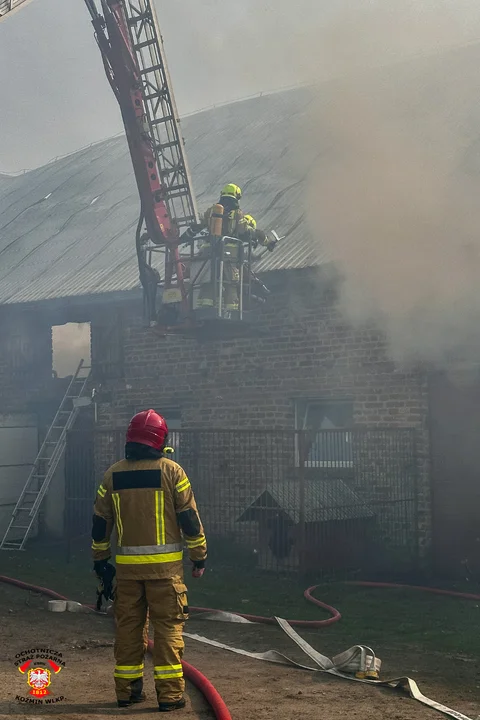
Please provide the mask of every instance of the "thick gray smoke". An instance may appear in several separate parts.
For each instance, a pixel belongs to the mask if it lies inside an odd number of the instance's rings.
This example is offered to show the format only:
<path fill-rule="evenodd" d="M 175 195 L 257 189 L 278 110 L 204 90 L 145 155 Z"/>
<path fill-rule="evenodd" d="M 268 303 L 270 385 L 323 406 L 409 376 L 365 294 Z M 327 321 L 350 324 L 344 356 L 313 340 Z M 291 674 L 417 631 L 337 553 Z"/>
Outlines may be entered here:
<path fill-rule="evenodd" d="M 83 324 L 70 323 L 60 326 L 56 326 L 52 328 L 53 353 L 53 368 L 59 377 L 66 377 L 73 374 L 77 368 L 81 359 L 85 359 L 85 365 L 90 365 L 90 324 L 87 323 Z"/>
<path fill-rule="evenodd" d="M 440 365 L 455 355 L 473 360 L 480 357 L 480 46 L 474 44 L 389 66 L 393 47 L 397 53 L 422 45 L 456 48 L 463 37 L 462 13 L 452 13 L 444 3 L 419 11 L 411 4 L 384 1 L 382 7 L 357 17 L 353 28 L 350 16 L 334 24 L 323 45 L 331 63 L 343 66 L 344 80 L 319 86 L 314 110 L 309 118 L 308 141 L 322 156 L 310 182 L 310 224 L 314 236 L 337 262 L 343 276 L 342 303 L 350 319 L 356 322 L 376 320 L 389 336 L 393 358 L 403 361 L 425 360 Z M 357 71 L 367 56 L 384 69 L 373 71 Z"/>
<path fill-rule="evenodd" d="M 433 5 L 441 7 L 443 20 L 430 35 L 413 31 L 409 22 L 402 22 L 388 0 L 241 0 L 232 3 L 221 0 L 155 0 L 180 114 L 185 114 L 204 107 L 295 84 L 321 80 L 337 75 L 345 67 L 389 61 L 406 54 L 431 52 L 440 46 L 467 41 L 479 36 L 475 0 L 402 0 L 401 7 L 415 7 L 419 25 Z M 105 78 L 87 10 L 81 0 L 35 0 L 0 24 L 0 90 L 7 101 L 0 105 L 0 170 L 9 171 L 35 167 L 53 158 L 121 131 L 122 125 L 116 102 Z M 360 25 L 374 22 L 379 13 L 388 27 L 383 35 L 377 34 L 373 46 Z M 357 53 L 359 38 L 366 39 Z"/>

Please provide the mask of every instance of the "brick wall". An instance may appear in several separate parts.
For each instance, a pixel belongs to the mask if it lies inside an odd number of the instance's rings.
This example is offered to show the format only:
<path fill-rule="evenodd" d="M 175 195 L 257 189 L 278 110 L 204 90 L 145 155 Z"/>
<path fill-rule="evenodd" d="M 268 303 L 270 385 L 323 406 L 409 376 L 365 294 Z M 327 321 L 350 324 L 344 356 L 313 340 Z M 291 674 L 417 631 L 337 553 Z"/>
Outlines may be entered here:
<path fill-rule="evenodd" d="M 260 309 L 255 325 L 258 336 L 225 341 L 200 341 L 178 338 L 163 338 L 142 326 L 141 308 L 132 305 L 119 314 L 111 310 L 110 322 L 115 324 L 115 343 L 118 347 L 117 367 L 105 329 L 108 319 L 92 323 L 92 346 L 98 359 L 108 355 L 110 366 L 115 368 L 110 380 L 104 369 L 101 373 L 103 400 L 98 407 L 98 428 L 124 427 L 136 409 L 150 407 L 165 411 L 181 410 L 182 427 L 294 429 L 295 398 L 345 400 L 352 401 L 354 424 L 361 426 L 378 426 L 413 427 L 416 431 L 417 455 L 418 507 L 421 526 L 420 541 L 424 554 L 430 539 L 430 503 L 427 418 L 428 406 L 426 377 L 421 374 L 401 372 L 389 359 L 385 340 L 376 328 L 352 328 L 342 316 L 336 302 L 335 281 L 316 271 L 302 270 L 272 274 L 267 281 L 272 293 L 266 306 Z"/>
<path fill-rule="evenodd" d="M 121 424 L 128 418 L 132 408 L 147 405 L 182 409 L 182 425 L 195 426 L 201 423 L 213 427 L 244 427 L 246 422 L 256 427 L 291 428 L 294 421 L 294 402 L 295 397 L 345 399 L 354 401 L 354 423 L 423 427 L 427 405 L 426 380 L 423 376 L 397 371 L 388 356 L 384 339 L 375 328 L 355 330 L 346 323 L 339 312 L 331 284 L 324 285 L 313 273 L 292 271 L 279 274 L 268 282 L 274 289 L 268 304 L 262 309 L 255 328 L 265 336 L 224 341 L 200 342 L 190 339 L 160 338 L 154 330 L 143 328 L 140 314 L 131 309 L 124 314 L 123 347 L 124 380 L 108 385 L 122 392 L 114 392 L 113 402 L 103 409 L 108 421 Z M 98 329 L 94 321 L 92 328 L 92 346 L 101 346 L 104 324 Z"/>

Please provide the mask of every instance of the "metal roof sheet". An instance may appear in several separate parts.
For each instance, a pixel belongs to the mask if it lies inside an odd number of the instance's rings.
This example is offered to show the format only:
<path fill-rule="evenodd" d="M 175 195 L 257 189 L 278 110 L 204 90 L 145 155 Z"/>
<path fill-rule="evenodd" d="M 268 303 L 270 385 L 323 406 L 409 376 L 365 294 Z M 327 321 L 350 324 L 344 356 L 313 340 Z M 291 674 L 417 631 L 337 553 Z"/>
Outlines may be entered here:
<path fill-rule="evenodd" d="M 120 136 L 100 143 L 19 177 L 0 176 L 0 303 L 16 303 L 126 291 L 139 286 L 134 244 L 134 229 L 139 211 L 139 200 L 125 140 Z M 255 269 L 260 272 L 309 267 L 331 260 L 322 245 L 317 233 L 313 242 L 305 216 L 305 189 L 311 166 L 318 160 L 302 136 L 303 124 L 314 96 L 307 87 L 286 92 L 266 95 L 204 111 L 184 119 L 183 128 L 199 209 L 205 208 L 217 199 L 219 187 L 232 180 L 244 188 L 242 208 L 256 217 L 260 226 L 286 236 L 275 252 L 266 254 Z M 480 177 L 478 132 L 480 79 L 477 70 L 480 57 L 480 43 L 375 71 L 375 92 L 383 92 L 393 115 L 409 113 L 411 123 L 423 123 L 425 116 L 435 116 L 438 104 L 456 101 L 453 91 L 468 84 L 469 93 L 459 94 L 460 122 L 452 115 L 455 136 L 460 135 L 465 148 L 464 163 L 474 179 Z M 341 82 L 337 78 L 317 88 L 316 102 L 328 107 Z M 414 89 L 409 104 L 401 100 L 404 86 Z M 317 135 L 324 135 L 317 126 Z"/>
<path fill-rule="evenodd" d="M 304 518 L 307 523 L 358 519 L 374 517 L 374 513 L 344 481 L 338 478 L 331 478 L 325 479 L 320 477 L 314 480 L 304 480 L 303 491 Z M 300 483 L 290 481 L 281 483 L 272 484 L 265 488 L 237 519 L 237 522 L 262 519 L 262 514 L 283 511 L 295 525 L 301 520 L 301 492 Z"/>
<path fill-rule="evenodd" d="M 138 287 L 138 273 L 134 243 L 134 233 L 139 211 L 139 200 L 127 147 L 123 136 L 102 142 L 18 177 L 0 176 L 0 303 L 19 303 L 128 290 Z M 244 210 L 253 213 L 263 227 L 271 227 L 287 237 L 276 251 L 261 260 L 256 267 L 257 271 L 304 267 L 315 262 L 301 208 L 302 171 L 295 168 L 292 122 L 307 99 L 307 91 L 303 89 L 275 95 L 264 96 L 202 112 L 185 119 L 182 125 L 200 209 L 217 200 L 219 186 L 232 179 L 244 188 Z"/>

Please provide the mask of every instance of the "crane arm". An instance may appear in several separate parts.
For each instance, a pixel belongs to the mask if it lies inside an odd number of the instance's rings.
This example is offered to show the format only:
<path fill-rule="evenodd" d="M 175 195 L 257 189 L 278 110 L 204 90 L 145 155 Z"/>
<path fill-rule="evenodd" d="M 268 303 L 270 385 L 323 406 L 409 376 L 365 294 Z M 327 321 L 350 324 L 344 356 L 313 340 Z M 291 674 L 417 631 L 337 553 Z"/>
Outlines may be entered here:
<path fill-rule="evenodd" d="M 156 294 L 160 276 L 154 264 L 155 252 L 164 253 L 164 298 L 167 292 L 182 307 L 184 314 L 188 314 L 188 296 L 184 279 L 184 267 L 179 250 L 179 238 L 182 230 L 197 222 L 197 211 L 176 108 L 161 37 L 152 0 L 99 0 L 101 12 L 97 9 L 97 0 L 84 0 L 89 11 L 108 80 L 119 103 L 141 203 L 140 218 L 136 235 L 136 246 L 141 284 L 144 289 L 144 299 L 149 323 L 156 322 Z"/>
<path fill-rule="evenodd" d="M 145 108 L 144 94 L 141 79 L 129 36 L 126 14 L 123 3 L 119 0 L 101 0 L 103 15 L 98 14 L 94 0 L 84 0 L 91 14 L 97 41 L 102 57 L 106 75 L 119 104 L 125 129 L 136 180 L 141 200 L 142 212 L 145 222 L 149 239 L 156 245 L 162 245 L 169 242 L 174 244 L 178 236 L 178 232 L 171 220 L 166 203 L 166 188 L 162 185 L 156 159 L 151 144 Z"/>

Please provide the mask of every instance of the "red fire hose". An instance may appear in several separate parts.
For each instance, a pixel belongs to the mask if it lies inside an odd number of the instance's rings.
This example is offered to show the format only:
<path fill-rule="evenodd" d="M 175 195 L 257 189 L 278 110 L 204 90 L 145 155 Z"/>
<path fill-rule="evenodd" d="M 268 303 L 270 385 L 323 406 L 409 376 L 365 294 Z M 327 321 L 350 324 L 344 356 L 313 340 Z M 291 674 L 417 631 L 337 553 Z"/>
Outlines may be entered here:
<path fill-rule="evenodd" d="M 312 592 L 319 586 L 315 585 L 304 591 L 304 597 L 309 601 L 327 611 L 331 614 L 331 617 L 323 620 L 308 621 L 304 620 L 288 620 L 289 624 L 293 626 L 316 628 L 328 626 L 340 620 L 341 616 L 340 612 L 333 607 L 328 605 L 313 597 Z M 254 615 L 241 613 L 234 613 L 241 617 L 255 623 L 270 624 L 277 625 L 276 620 L 273 618 Z M 210 608 L 192 607 L 189 609 L 194 613 L 213 613 L 219 611 Z"/>
<path fill-rule="evenodd" d="M 456 598 L 480 601 L 480 595 L 428 587 L 422 586 L 415 586 L 400 584 L 376 582 L 360 581 L 353 582 L 347 582 L 344 584 L 372 588 L 403 589 L 420 591 L 440 595 L 456 597 Z"/>
<path fill-rule="evenodd" d="M 213 711 L 217 720 L 232 720 L 229 710 L 219 693 L 208 679 L 194 667 L 183 660 L 182 664 L 185 676 L 203 694 Z M 377 582 L 358 581 L 345 583 L 349 585 L 372 588 L 415 590 L 464 599 L 480 601 L 480 595 L 446 590 L 436 588 Z M 312 592 L 320 586 L 316 585 L 305 590 L 304 597 L 309 601 L 331 613 L 331 617 L 321 621 L 304 621 L 300 620 L 288 621 L 291 625 L 307 627 L 323 627 L 338 622 L 341 618 L 341 614 L 334 608 L 313 597 Z M 49 589 L 30 584 L 5 576 L 0 576 L 0 581 L 24 589 L 40 593 L 53 599 L 68 600 L 65 597 Z M 271 624 L 276 624 L 275 619 L 240 613 L 236 614 L 253 622 Z M 203 612 L 218 612 L 216 609 L 193 607 L 190 610 L 196 613 Z M 153 643 L 149 640 L 149 649 L 153 648 Z"/>
<path fill-rule="evenodd" d="M 231 715 L 222 697 L 208 679 L 198 669 L 183 660 L 182 664 L 185 677 L 201 692 L 212 709 L 217 720 L 232 720 Z M 49 589 L 30 584 L 5 576 L 0 576 L 0 582 L 7 583 L 23 589 L 40 593 L 53 599 L 62 600 L 67 600 L 67 598 Z M 151 651 L 153 647 L 153 642 L 149 640 L 149 650 Z"/>

